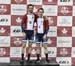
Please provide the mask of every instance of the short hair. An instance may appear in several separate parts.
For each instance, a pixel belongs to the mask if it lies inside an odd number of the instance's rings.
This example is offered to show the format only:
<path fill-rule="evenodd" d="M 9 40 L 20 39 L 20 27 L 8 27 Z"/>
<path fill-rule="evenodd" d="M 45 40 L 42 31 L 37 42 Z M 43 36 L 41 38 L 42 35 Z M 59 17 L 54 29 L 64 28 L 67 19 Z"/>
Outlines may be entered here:
<path fill-rule="evenodd" d="M 32 6 L 34 7 L 34 5 L 30 4 L 28 4 L 27 7 Z"/>
<path fill-rule="evenodd" d="M 38 11 L 41 10 L 43 11 L 44 14 L 44 9 L 43 8 L 39 8 Z"/>

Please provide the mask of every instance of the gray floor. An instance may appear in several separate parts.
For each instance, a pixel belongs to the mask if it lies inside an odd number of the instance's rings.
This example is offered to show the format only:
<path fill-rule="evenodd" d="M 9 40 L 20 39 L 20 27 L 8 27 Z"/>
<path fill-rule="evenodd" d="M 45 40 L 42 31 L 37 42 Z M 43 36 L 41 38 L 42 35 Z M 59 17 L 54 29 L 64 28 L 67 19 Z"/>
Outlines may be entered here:
<path fill-rule="evenodd" d="M 35 66 L 40 65 L 38 66 L 42 65 L 44 65 L 48 66 L 46 65 L 51 66 L 59 66 L 59 64 L 58 63 L 54 61 L 49 61 L 51 62 L 47 63 L 44 61 L 39 62 L 41 63 L 36 64 L 34 60 L 31 60 L 30 64 L 29 62 L 28 64 L 25 60 L 24 64 L 20 64 L 20 61 L 12 61 L 8 64 L 4 63 L 0 63 L 0 66 L 19 66 L 32 65 L 37 65 Z"/>

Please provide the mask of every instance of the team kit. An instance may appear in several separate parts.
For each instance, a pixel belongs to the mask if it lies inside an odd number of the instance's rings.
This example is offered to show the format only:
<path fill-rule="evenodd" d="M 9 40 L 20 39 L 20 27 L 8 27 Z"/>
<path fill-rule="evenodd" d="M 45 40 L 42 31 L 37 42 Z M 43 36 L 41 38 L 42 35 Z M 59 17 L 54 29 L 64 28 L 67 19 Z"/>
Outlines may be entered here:
<path fill-rule="evenodd" d="M 44 13 L 44 9 L 43 8 L 39 8 L 37 11 L 37 13 L 36 15 L 33 11 L 34 9 L 34 5 L 32 4 L 28 4 L 27 7 L 27 12 L 23 17 L 21 25 L 23 37 L 22 42 L 23 42 L 22 46 L 21 57 L 21 61 L 19 62 L 23 63 L 26 59 L 26 62 L 30 62 L 30 59 L 32 48 L 33 41 L 34 42 L 36 43 L 36 52 L 37 60 L 36 58 L 35 63 L 39 63 L 40 61 L 40 51 L 41 53 L 40 49 L 42 48 L 39 49 L 41 43 L 44 48 L 45 60 L 47 62 L 49 62 L 48 55 L 48 47 L 47 49 L 48 45 L 47 47 L 48 44 L 47 39 L 48 41 L 47 35 L 49 28 L 49 26 L 48 17 L 43 15 Z M 24 58 L 25 49 L 26 47 L 27 41 L 28 39 L 28 50 L 27 59 Z M 34 36 L 35 36 L 35 40 L 34 40 Z"/>

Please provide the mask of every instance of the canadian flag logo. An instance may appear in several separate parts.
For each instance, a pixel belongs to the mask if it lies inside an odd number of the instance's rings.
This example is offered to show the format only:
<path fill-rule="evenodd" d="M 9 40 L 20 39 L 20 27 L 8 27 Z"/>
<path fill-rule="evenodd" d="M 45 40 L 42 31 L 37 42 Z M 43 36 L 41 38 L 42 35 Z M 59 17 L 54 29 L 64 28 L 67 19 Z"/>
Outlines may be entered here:
<path fill-rule="evenodd" d="M 63 28 L 62 32 L 63 34 L 67 34 L 67 32 L 68 32 L 66 28 Z"/>
<path fill-rule="evenodd" d="M 60 54 L 63 56 L 67 55 L 68 53 L 67 49 L 65 48 L 64 48 L 60 50 Z"/>
<path fill-rule="evenodd" d="M 54 0 L 48 0 L 48 2 L 52 2 Z"/>
<path fill-rule="evenodd" d="M 14 38 L 14 44 L 17 45 L 21 45 L 22 41 L 21 42 L 20 38 Z"/>
<path fill-rule="evenodd" d="M 16 3 L 20 3 L 24 0 L 15 0 Z"/>
<path fill-rule="evenodd" d="M 17 23 L 21 23 L 22 21 L 22 20 L 19 16 L 16 20 Z"/>
<path fill-rule="evenodd" d="M 0 13 L 4 13 L 8 10 L 7 9 L 5 5 L 1 5 L 0 8 Z"/>
<path fill-rule="evenodd" d="M 0 56 L 2 56 L 6 54 L 6 50 L 4 48 L 0 48 Z"/>
<path fill-rule="evenodd" d="M 60 12 L 65 15 L 71 12 L 69 10 L 68 7 L 62 7 Z"/>

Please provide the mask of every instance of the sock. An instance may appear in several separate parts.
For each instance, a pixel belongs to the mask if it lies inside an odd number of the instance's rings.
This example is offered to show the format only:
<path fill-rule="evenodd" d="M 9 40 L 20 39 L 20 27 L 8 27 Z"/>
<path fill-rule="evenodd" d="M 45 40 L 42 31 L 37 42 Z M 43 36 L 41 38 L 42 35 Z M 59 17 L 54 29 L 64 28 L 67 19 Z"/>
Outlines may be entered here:
<path fill-rule="evenodd" d="M 46 61 L 48 61 L 48 53 L 45 54 L 46 58 Z"/>
<path fill-rule="evenodd" d="M 37 60 L 40 60 L 40 57 L 39 59 L 40 55 L 41 54 L 37 54 Z"/>
<path fill-rule="evenodd" d="M 30 54 L 28 54 L 28 59 L 26 60 L 30 60 Z"/>
<path fill-rule="evenodd" d="M 22 56 L 22 60 L 24 60 L 24 55 L 23 52 L 21 58 Z"/>

